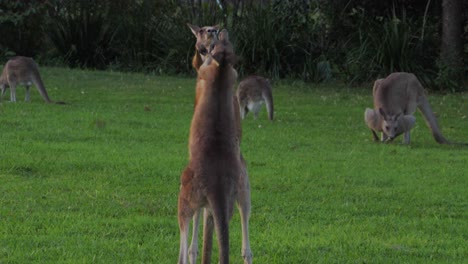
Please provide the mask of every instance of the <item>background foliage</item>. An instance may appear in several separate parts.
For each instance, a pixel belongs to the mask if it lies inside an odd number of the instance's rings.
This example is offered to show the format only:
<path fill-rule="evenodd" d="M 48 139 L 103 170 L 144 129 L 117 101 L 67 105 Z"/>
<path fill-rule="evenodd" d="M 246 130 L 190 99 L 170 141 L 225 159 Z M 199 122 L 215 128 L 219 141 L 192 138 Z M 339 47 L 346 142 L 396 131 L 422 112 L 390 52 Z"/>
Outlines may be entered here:
<path fill-rule="evenodd" d="M 211 25 L 218 24 L 229 29 L 238 55 L 242 58 L 238 66 L 241 75 L 257 73 L 273 78 L 299 78 L 306 81 L 319 82 L 340 79 L 352 84 L 368 82 L 394 71 L 412 71 L 429 87 L 441 90 L 464 90 L 459 80 L 450 80 L 450 70 L 439 64 L 441 5 L 438 1 L 420 0 L 369 1 L 337 0 L 326 1 L 280 0 L 261 1 L 245 0 L 217 1 L 151 0 L 101 0 L 97 1 L 87 0 L 68 1 L 64 0 L 16 1 L 0 0 L 0 57 L 2 61 L 15 54 L 34 57 L 42 63 L 67 66 L 174 74 L 193 74 L 190 64 L 194 39 L 186 24 Z M 465 58 L 468 58 L 468 27 L 465 27 Z M 466 65 L 463 72 L 468 73 Z"/>

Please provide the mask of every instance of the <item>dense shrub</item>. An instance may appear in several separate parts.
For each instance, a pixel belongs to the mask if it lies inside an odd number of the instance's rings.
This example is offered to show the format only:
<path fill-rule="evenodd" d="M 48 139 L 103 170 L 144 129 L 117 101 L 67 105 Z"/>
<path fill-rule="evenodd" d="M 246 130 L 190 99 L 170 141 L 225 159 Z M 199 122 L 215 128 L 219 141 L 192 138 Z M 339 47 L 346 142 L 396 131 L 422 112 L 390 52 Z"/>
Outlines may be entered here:
<path fill-rule="evenodd" d="M 341 62 L 341 68 L 347 79 L 350 83 L 357 83 L 370 81 L 378 76 L 385 76 L 392 72 L 403 71 L 416 73 L 423 82 L 427 83 L 435 77 L 436 66 L 433 62 L 437 57 L 437 45 L 432 37 L 420 38 L 421 33 L 418 21 L 413 21 L 407 18 L 405 11 L 399 17 L 394 11 L 391 16 L 385 17 L 381 17 L 374 19 L 361 15 L 362 23 L 359 24 L 358 29 L 355 33 L 350 35 L 350 41 L 344 44 L 342 48 L 347 51 L 344 55 L 345 60 Z M 431 34 L 435 33 L 433 28 L 425 31 Z"/>
<path fill-rule="evenodd" d="M 242 19 L 236 19 L 237 23 L 233 25 L 234 39 L 236 51 L 243 57 L 239 68 L 243 74 L 259 73 L 278 78 L 289 77 L 317 81 L 327 80 L 331 78 L 331 68 L 327 57 L 328 41 L 327 43 L 325 24 L 322 14 L 314 6 L 303 1 L 274 1 L 270 6 L 256 6 L 242 13 Z"/>
<path fill-rule="evenodd" d="M 139 71 L 172 74 L 193 74 L 191 67 L 194 39 L 186 24 L 209 25 L 219 24 L 228 29 L 237 53 L 241 59 L 237 67 L 241 75 L 256 73 L 273 78 L 299 78 L 305 81 L 319 82 L 334 79 L 341 79 L 351 84 L 368 82 L 394 71 L 412 71 L 429 87 L 448 82 L 450 69 L 445 69 L 437 63 L 440 46 L 440 4 L 432 1 L 412 0 L 378 1 L 321 0 L 315 1 L 293 0 L 195 1 L 173 0 L 162 1 L 156 0 L 76 0 L 42 0 L 38 1 L 0 1 L 0 48 L 1 56 L 16 54 L 42 57 L 51 60 L 58 58 L 73 67 L 109 68 L 128 71 Z M 468 58 L 468 48 L 465 52 Z"/>
<path fill-rule="evenodd" d="M 42 26 L 46 18 L 42 15 L 47 7 L 47 1 L 43 0 L 6 1 L 2 0 L 0 2 L 0 60 L 3 61 L 9 57 L 16 55 L 33 56 L 39 55 L 43 50 L 43 33 Z"/>
<path fill-rule="evenodd" d="M 114 44 L 114 37 L 117 31 L 116 27 L 109 22 L 109 7 L 105 1 L 95 1 L 81 0 L 79 1 L 57 1 L 57 5 L 48 11 L 50 18 L 47 33 L 51 42 L 60 56 L 72 67 L 86 67 L 104 69 L 111 63 L 117 54 Z"/>

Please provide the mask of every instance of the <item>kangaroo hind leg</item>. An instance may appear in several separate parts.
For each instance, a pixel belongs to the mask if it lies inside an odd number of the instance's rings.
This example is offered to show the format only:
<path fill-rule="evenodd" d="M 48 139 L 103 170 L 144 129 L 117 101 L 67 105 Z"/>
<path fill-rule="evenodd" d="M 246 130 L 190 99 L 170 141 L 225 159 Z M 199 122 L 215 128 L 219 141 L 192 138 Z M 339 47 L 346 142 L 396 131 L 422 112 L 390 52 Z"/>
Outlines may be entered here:
<path fill-rule="evenodd" d="M 26 85 L 26 91 L 25 98 L 25 102 L 30 102 L 30 85 Z"/>
<path fill-rule="evenodd" d="M 183 171 L 181 178 L 181 186 L 178 199 L 178 220 L 180 232 L 180 247 L 178 264 L 187 264 L 188 256 L 188 246 L 190 223 L 191 218 L 195 215 L 199 208 L 194 209 L 191 200 L 192 198 L 190 194 L 192 190 L 191 189 L 192 187 L 190 183 L 193 178 L 193 171 L 187 168 Z"/>
<path fill-rule="evenodd" d="M 243 165 L 242 171 L 241 178 L 239 182 L 238 191 L 237 205 L 240 213 L 241 224 L 242 234 L 242 249 L 241 254 L 245 264 L 252 264 L 252 254 L 250 246 L 249 235 L 249 222 L 251 207 L 250 187 L 247 170 L 246 168 L 244 159 L 241 157 Z"/>
<path fill-rule="evenodd" d="M 193 224 L 192 229 L 193 227 L 192 236 L 192 240 L 190 246 L 188 250 L 189 254 L 189 260 L 190 264 L 195 264 L 197 259 L 198 253 L 198 239 L 199 223 L 201 211 L 201 209 L 200 209 L 195 212 L 195 213 L 193 217 Z"/>
<path fill-rule="evenodd" d="M 189 229 L 191 217 L 179 213 L 179 217 L 178 215 L 179 220 L 180 238 L 180 245 L 179 258 L 178 263 L 181 264 L 187 264 L 188 254 L 188 249 Z"/>
<path fill-rule="evenodd" d="M 228 197 L 220 195 L 214 199 L 208 198 L 208 202 L 212 209 L 213 220 L 217 238 L 219 253 L 219 264 L 229 264 L 229 221 L 232 210 L 232 204 L 230 206 Z"/>
<path fill-rule="evenodd" d="M 211 212 L 207 209 L 205 207 L 204 211 L 204 215 L 203 220 L 204 218 L 203 227 L 203 249 L 202 262 L 203 264 L 207 264 L 211 263 L 211 258 L 213 239 L 214 224 L 213 220 L 213 216 Z M 191 263 L 194 264 L 196 263 Z"/>
<path fill-rule="evenodd" d="M 12 102 L 16 102 L 16 84 L 12 83 L 10 83 L 10 101 Z"/>

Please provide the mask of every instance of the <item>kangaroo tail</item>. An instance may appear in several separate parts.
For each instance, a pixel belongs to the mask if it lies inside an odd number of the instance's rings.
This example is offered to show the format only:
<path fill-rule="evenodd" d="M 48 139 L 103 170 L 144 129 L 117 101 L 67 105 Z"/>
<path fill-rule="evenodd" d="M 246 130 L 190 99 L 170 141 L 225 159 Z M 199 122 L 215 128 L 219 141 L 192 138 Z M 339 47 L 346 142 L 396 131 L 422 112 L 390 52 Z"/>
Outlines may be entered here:
<path fill-rule="evenodd" d="M 206 207 L 204 210 L 203 235 L 203 246 L 202 263 L 209 263 L 211 259 L 212 250 L 213 238 L 213 234 L 214 226 L 213 217 Z"/>
<path fill-rule="evenodd" d="M 230 215 L 226 199 L 223 195 L 217 195 L 217 199 L 213 199 L 208 196 L 208 202 L 211 206 L 213 216 L 214 226 L 216 232 L 216 236 L 218 241 L 219 255 L 219 263 L 225 264 L 229 263 L 229 221 Z"/>
<path fill-rule="evenodd" d="M 451 144 L 442 134 L 434 114 L 427 99 L 423 96 L 419 97 L 420 101 L 419 109 L 423 115 L 425 119 L 427 125 L 431 130 L 433 136 L 436 141 L 440 144 Z"/>
<path fill-rule="evenodd" d="M 262 96 L 266 103 L 266 106 L 269 118 L 272 121 L 274 117 L 274 106 L 272 92 L 271 87 L 269 83 L 267 83 L 269 89 L 263 89 L 262 94 Z"/>
<path fill-rule="evenodd" d="M 53 103 L 52 102 L 49 97 L 42 80 L 39 74 L 37 74 L 37 78 L 34 78 L 33 83 L 34 81 L 34 84 L 41 95 L 45 102 L 49 103 Z"/>

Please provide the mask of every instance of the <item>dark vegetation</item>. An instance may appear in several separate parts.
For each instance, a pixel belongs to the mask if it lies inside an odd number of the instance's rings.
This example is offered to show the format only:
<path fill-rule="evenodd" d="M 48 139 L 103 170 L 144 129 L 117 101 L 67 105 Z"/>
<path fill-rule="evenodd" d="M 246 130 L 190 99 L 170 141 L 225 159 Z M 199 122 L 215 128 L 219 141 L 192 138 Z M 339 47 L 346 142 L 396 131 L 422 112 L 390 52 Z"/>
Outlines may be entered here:
<path fill-rule="evenodd" d="M 150 72 L 161 74 L 193 74 L 190 64 L 194 40 L 185 23 L 204 25 L 220 24 L 230 30 L 237 54 L 242 58 L 238 66 L 241 75 L 256 73 L 275 78 L 297 78 L 306 81 L 320 82 L 332 79 L 340 79 L 352 85 L 371 81 L 395 71 L 405 71 L 414 72 L 426 86 L 436 90 L 453 91 L 466 90 L 468 46 L 468 25 L 464 24 L 464 35 L 459 38 L 463 48 L 462 63 L 447 66 L 439 60 L 442 40 L 442 4 L 438 1 L 424 0 L 364 1 L 342 0 L 315 0 L 264 1 L 245 0 L 217 1 L 159 0 L 79 0 L 75 1 L 59 0 L 24 0 L 10 1 L 0 0 L 0 62 L 13 55 L 32 56 L 42 64 L 87 68 Z M 468 2 L 464 2 L 465 8 L 460 21 L 465 22 Z M 457 2 L 461 0 L 451 0 L 443 2 Z M 458 72 L 455 79 L 452 71 Z"/>

